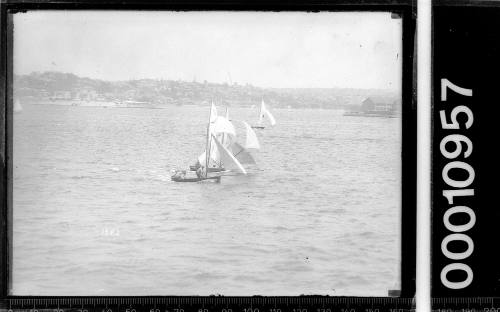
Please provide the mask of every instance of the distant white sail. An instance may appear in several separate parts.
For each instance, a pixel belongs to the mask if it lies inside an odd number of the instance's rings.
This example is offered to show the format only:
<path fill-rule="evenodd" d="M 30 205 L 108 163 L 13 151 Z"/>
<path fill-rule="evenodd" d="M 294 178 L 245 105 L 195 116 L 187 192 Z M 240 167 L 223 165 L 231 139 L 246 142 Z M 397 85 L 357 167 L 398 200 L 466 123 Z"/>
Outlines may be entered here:
<path fill-rule="evenodd" d="M 245 126 L 246 132 L 246 139 L 245 148 L 248 149 L 260 149 L 260 145 L 256 134 L 249 124 L 244 121 L 242 121 L 243 125 Z"/>
<path fill-rule="evenodd" d="M 235 170 L 240 172 L 246 175 L 247 173 L 243 166 L 226 147 L 222 145 L 222 144 L 216 137 L 212 135 L 212 139 L 213 141 L 217 146 L 220 157 L 221 162 L 223 167 L 226 169 Z"/>
<path fill-rule="evenodd" d="M 263 118 L 265 115 L 265 105 L 263 100 L 262 99 L 261 106 L 259 112 L 259 116 L 258 123 L 259 125 L 262 124 L 263 120 Z"/>
<path fill-rule="evenodd" d="M 258 123 L 261 124 L 262 124 L 264 116 L 265 118 L 266 116 L 269 120 L 272 126 L 273 126 L 277 123 L 276 122 L 274 117 L 266 107 L 266 106 L 263 100 L 261 102 L 261 106 L 260 110 Z"/>
<path fill-rule="evenodd" d="M 265 113 L 269 120 L 272 126 L 274 126 L 276 123 L 274 116 L 269 112 L 271 111 L 266 110 Z"/>

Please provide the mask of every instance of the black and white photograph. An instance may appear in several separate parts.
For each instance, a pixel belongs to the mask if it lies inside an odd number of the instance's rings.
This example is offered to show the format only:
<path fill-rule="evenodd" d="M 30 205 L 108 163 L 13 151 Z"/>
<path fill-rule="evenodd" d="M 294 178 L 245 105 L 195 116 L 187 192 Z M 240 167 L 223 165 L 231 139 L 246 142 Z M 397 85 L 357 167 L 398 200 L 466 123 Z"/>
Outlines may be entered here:
<path fill-rule="evenodd" d="M 13 14 L 12 221 L 11 296 L 290 296 L 311 295 L 381 297 L 401 289 L 402 175 L 402 76 L 403 24 L 400 14 L 380 11 L 301 12 L 297 11 L 208 11 L 30 10 Z"/>

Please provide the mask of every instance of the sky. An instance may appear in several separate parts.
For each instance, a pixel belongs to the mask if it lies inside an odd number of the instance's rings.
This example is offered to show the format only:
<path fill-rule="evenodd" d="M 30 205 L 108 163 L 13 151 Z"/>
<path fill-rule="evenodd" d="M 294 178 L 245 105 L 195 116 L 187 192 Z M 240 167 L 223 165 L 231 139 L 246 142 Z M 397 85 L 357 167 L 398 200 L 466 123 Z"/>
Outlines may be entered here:
<path fill-rule="evenodd" d="M 392 19 L 389 12 L 233 12 L 111 11 L 30 11 L 26 13 L 16 13 L 14 17 L 14 74 L 28 74 L 35 71 L 57 71 L 75 74 L 79 76 L 105 80 L 124 80 L 145 78 L 224 83 L 250 84 L 261 87 L 290 88 L 372 88 L 400 91 L 401 85 L 402 19 Z"/>

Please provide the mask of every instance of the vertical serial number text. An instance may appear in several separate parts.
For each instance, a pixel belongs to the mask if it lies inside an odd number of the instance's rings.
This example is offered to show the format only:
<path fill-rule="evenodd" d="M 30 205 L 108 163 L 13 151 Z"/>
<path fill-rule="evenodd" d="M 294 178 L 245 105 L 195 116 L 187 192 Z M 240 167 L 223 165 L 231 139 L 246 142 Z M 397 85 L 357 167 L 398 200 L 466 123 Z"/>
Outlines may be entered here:
<path fill-rule="evenodd" d="M 440 279 L 443 285 L 450 289 L 462 289 L 468 287 L 473 279 L 473 270 L 466 264 L 462 261 L 467 258 L 474 252 L 474 242 L 467 233 L 475 225 L 476 217 L 474 210 L 460 203 L 464 197 L 474 196 L 474 190 L 471 186 L 475 178 L 474 168 L 466 161 L 473 151 L 473 143 L 467 136 L 467 131 L 473 125 L 474 119 L 472 110 L 465 105 L 452 106 L 452 101 L 447 102 L 449 89 L 462 96 L 472 97 L 472 89 L 461 88 L 445 78 L 441 80 L 441 94 L 440 99 L 447 109 L 439 111 L 441 126 L 444 131 L 440 143 L 440 152 L 446 163 L 442 169 L 442 180 L 449 189 L 442 190 L 442 195 L 446 198 L 449 205 L 446 210 L 443 217 L 443 224 L 450 233 L 441 241 L 441 252 L 450 262 L 441 269 Z M 468 214 L 467 223 L 463 224 L 452 224 L 452 215 L 461 214 Z M 450 251 L 449 244 L 455 241 L 459 241 L 466 244 L 466 249 L 458 252 Z M 452 271 L 461 271 L 465 273 L 463 280 L 455 281 L 450 281 L 448 274 Z M 465 135 L 456 133 L 455 130 L 465 130 Z M 458 179 L 456 174 L 460 174 Z M 460 115 L 460 123 L 458 117 Z"/>

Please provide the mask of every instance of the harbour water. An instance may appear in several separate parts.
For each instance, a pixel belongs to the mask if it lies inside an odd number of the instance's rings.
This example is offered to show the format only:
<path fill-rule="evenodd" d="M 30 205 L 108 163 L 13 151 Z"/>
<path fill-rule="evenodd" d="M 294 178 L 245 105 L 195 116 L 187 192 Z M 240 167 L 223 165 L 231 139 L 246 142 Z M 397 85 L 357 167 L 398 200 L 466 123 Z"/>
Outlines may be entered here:
<path fill-rule="evenodd" d="M 249 176 L 223 177 L 221 183 L 177 183 L 170 181 L 170 169 L 188 167 L 204 149 L 208 107 L 192 106 L 177 106 L 165 109 L 112 108 L 23 104 L 23 111 L 14 115 L 13 186 L 13 272 L 12 295 L 294 295 L 300 294 L 386 296 L 389 289 L 398 289 L 400 261 L 401 118 L 348 117 L 335 110 L 309 109 L 271 109 L 278 124 L 257 132 L 262 147 L 256 156 L 258 167 L 251 168 Z M 231 119 L 256 122 L 258 112 L 242 108 L 230 108 Z"/>

